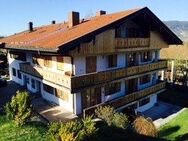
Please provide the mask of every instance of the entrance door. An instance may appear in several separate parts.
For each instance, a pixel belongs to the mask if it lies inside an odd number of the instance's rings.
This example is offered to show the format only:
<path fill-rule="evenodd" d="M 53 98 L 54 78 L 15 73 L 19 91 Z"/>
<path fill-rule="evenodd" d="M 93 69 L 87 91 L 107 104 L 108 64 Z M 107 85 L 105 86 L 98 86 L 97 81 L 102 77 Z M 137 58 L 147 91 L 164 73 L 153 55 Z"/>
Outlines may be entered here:
<path fill-rule="evenodd" d="M 88 89 L 86 90 L 81 93 L 82 95 L 82 109 L 83 109 L 96 105 L 101 103 L 101 87 L 96 87 L 98 88 L 94 88 Z"/>

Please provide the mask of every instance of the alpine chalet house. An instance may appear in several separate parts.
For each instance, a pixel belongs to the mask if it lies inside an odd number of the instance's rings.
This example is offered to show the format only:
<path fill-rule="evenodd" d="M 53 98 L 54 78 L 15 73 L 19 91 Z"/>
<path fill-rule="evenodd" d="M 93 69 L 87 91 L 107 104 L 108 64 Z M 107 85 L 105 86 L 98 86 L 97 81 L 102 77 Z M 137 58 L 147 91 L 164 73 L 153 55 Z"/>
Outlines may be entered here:
<path fill-rule="evenodd" d="M 107 15 L 105 11 L 98 11 L 95 16 L 89 19 L 79 19 L 79 12 L 71 12 L 68 17 L 68 21 L 63 23 L 56 24 L 54 20 L 50 25 L 38 27 L 34 27 L 32 22 L 29 23 L 29 29 L 25 31 L 18 33 L 0 40 L 1 48 L 8 49 L 8 58 L 10 74 L 10 79 L 21 85 L 26 86 L 29 91 L 39 94 L 45 99 L 61 106 L 67 110 L 77 115 L 92 113 L 97 106 L 110 105 L 119 110 L 126 108 L 128 106 L 133 108 L 140 112 L 144 111 L 152 107 L 157 101 L 157 94 L 165 90 L 165 83 L 158 80 L 158 72 L 167 68 L 167 62 L 160 60 L 159 52 L 161 48 L 167 48 L 169 45 L 182 44 L 181 40 L 162 22 L 146 7 L 144 8 L 134 9 Z"/>

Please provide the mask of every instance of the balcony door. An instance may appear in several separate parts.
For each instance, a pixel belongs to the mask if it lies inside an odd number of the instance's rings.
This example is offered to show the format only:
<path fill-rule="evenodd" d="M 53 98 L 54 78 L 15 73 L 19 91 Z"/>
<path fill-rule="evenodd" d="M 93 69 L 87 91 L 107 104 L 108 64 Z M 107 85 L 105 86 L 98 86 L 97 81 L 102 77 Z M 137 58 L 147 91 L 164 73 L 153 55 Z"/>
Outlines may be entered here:
<path fill-rule="evenodd" d="M 137 65 L 137 57 L 136 53 L 129 53 L 131 54 L 127 54 L 127 63 L 128 67 L 134 66 Z"/>
<path fill-rule="evenodd" d="M 137 91 L 137 86 L 138 82 L 137 84 L 138 80 L 139 79 L 135 78 L 133 79 L 127 80 L 126 82 L 127 86 L 127 90 L 128 94 L 132 93 L 136 91 Z"/>
<path fill-rule="evenodd" d="M 97 66 L 97 57 L 95 56 L 87 56 L 86 59 L 86 73 L 89 73 L 96 72 Z"/>
<path fill-rule="evenodd" d="M 96 87 L 98 88 L 92 88 L 85 90 L 82 92 L 81 91 L 82 99 L 82 109 L 88 108 L 90 107 L 101 103 L 101 87 Z"/>

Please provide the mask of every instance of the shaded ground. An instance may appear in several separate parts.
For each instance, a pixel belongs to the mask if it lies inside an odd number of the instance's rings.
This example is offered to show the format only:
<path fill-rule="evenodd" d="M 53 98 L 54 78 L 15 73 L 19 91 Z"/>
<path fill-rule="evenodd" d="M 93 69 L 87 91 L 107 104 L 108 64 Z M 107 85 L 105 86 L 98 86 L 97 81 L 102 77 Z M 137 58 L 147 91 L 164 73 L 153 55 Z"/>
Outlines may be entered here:
<path fill-rule="evenodd" d="M 12 81 L 8 81 L 8 83 L 7 87 L 0 88 L 0 110 L 9 100 L 10 102 L 10 98 L 11 99 L 13 95 L 15 95 L 17 90 L 23 90 L 23 88 L 19 85 Z"/>
<path fill-rule="evenodd" d="M 167 88 L 168 89 L 160 94 L 159 95 L 158 97 L 160 101 L 162 101 L 176 105 L 182 107 L 188 107 L 188 87 L 176 85 L 168 85 Z"/>
<path fill-rule="evenodd" d="M 152 119 L 153 121 L 158 119 L 161 118 L 165 118 L 181 110 L 182 108 L 178 106 L 167 103 L 160 101 L 158 101 L 158 104 L 148 110 L 147 110 L 144 112 L 142 113 L 147 117 L 153 118 Z"/>

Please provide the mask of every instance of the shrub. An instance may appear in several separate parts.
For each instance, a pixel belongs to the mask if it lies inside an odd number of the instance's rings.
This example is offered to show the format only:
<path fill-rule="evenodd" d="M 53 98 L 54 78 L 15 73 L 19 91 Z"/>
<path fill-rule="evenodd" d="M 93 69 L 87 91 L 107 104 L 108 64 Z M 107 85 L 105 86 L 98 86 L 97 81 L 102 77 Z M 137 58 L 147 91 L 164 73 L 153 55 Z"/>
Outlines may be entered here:
<path fill-rule="evenodd" d="M 71 141 L 75 140 L 75 137 L 76 139 L 78 133 L 82 128 L 82 124 L 78 121 L 70 121 L 72 122 L 62 123 L 59 131 L 59 134 L 62 141 Z"/>
<path fill-rule="evenodd" d="M 126 115 L 122 113 L 117 113 L 113 107 L 107 106 L 103 106 L 105 107 L 99 107 L 95 112 L 97 116 L 98 117 L 104 120 L 108 125 L 108 126 L 112 126 L 112 125 L 117 127 L 119 128 L 123 128 L 123 129 L 127 128 L 129 121 L 128 123 L 128 119 Z"/>
<path fill-rule="evenodd" d="M 129 123 L 128 119 L 126 115 L 122 113 L 115 113 L 113 117 L 113 125 L 120 128 L 126 129 L 127 128 Z"/>
<path fill-rule="evenodd" d="M 16 96 L 13 96 L 10 102 L 7 103 L 5 107 L 6 117 L 9 119 L 13 119 L 18 126 L 21 126 L 25 124 L 27 120 L 31 117 L 32 113 L 32 108 L 30 98 L 28 92 L 21 92 L 17 91 L 16 94 Z"/>
<path fill-rule="evenodd" d="M 157 134 L 157 130 L 155 126 L 151 120 L 149 119 L 143 118 L 145 117 L 140 116 L 139 118 L 138 116 L 134 122 L 134 126 L 133 124 L 134 128 L 134 130 L 139 134 L 140 134 L 153 137 L 157 137 L 158 133 Z"/>
<path fill-rule="evenodd" d="M 77 140 L 87 140 L 87 139 L 95 134 L 97 130 L 95 126 L 95 122 L 93 121 L 92 120 L 92 116 L 88 116 L 90 117 L 86 117 L 86 118 L 82 120 L 83 127 L 78 134 Z"/>
<path fill-rule="evenodd" d="M 113 107 L 107 106 L 103 106 L 105 107 L 100 107 L 95 110 L 95 112 L 98 118 L 102 119 L 110 126 L 111 126 L 113 122 L 113 118 L 115 113 L 115 109 Z"/>
<path fill-rule="evenodd" d="M 50 136 L 50 140 L 53 141 L 59 141 L 60 139 L 59 135 L 60 123 L 55 122 L 51 122 L 48 127 L 48 133 Z"/>

